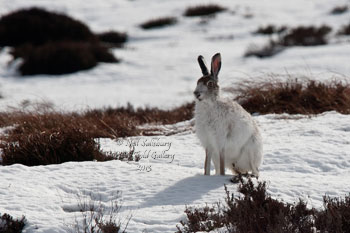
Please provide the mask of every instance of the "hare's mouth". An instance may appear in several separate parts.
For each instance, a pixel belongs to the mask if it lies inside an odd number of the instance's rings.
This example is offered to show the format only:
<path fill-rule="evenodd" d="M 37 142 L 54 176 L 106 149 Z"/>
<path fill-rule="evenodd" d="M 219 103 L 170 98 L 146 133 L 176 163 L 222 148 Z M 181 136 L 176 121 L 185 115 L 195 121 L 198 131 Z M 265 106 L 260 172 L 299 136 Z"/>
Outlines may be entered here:
<path fill-rule="evenodd" d="M 200 101 L 203 100 L 201 98 L 201 94 L 199 92 L 195 91 L 194 94 L 195 98 Z"/>

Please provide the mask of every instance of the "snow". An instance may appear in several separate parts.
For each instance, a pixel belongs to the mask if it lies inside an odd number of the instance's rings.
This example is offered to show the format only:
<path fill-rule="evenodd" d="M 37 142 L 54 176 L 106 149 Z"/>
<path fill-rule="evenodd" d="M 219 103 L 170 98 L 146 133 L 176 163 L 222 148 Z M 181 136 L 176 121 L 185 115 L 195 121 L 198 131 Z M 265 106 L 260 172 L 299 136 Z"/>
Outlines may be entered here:
<path fill-rule="evenodd" d="M 51 102 L 59 110 L 78 110 L 124 105 L 129 102 L 136 106 L 152 106 L 170 108 L 193 100 L 192 93 L 200 73 L 196 58 L 200 53 L 208 60 L 215 52 L 221 52 L 223 60 L 220 81 L 221 87 L 228 87 L 241 80 L 259 78 L 273 74 L 281 78 L 306 76 L 322 81 L 337 78 L 349 80 L 350 68 L 348 64 L 350 51 L 349 38 L 335 36 L 337 30 L 349 21 L 349 12 L 341 15 L 328 15 L 333 6 L 348 4 L 345 0 L 326 1 L 297 0 L 290 3 L 275 0 L 267 1 L 211 1 L 227 6 L 229 10 L 201 23 L 202 19 L 181 16 L 187 6 L 192 6 L 203 2 L 198 0 L 160 0 L 114 1 L 110 0 L 92 1 L 66 0 L 52 2 L 48 0 L 0 0 L 0 16 L 21 7 L 38 6 L 66 13 L 85 22 L 97 33 L 111 29 L 127 31 L 130 39 L 125 48 L 112 50 L 123 61 L 119 64 L 101 64 L 92 70 L 61 76 L 39 75 L 22 79 L 16 72 L 19 61 L 8 64 L 11 59 L 8 47 L 0 50 L 0 90 L 3 97 L 0 101 L 0 109 L 4 110 L 11 106 L 18 107 L 21 102 Z M 121 140 L 97 139 L 104 151 L 121 152 L 129 150 L 128 142 L 134 142 L 136 150 L 142 157 L 140 162 L 113 161 L 105 162 L 73 162 L 56 165 L 29 167 L 18 165 L 0 167 L 0 213 L 8 213 L 15 217 L 25 215 L 28 222 L 24 232 L 68 232 L 80 218 L 79 200 L 100 202 L 107 207 L 120 196 L 122 201 L 121 218 L 125 220 L 131 214 L 128 232 L 174 232 L 179 221 L 184 218 L 185 205 L 201 206 L 214 203 L 224 198 L 224 183 L 234 192 L 237 186 L 229 182 L 230 176 L 203 176 L 204 152 L 191 128 L 193 121 L 162 127 L 172 133 L 175 128 L 181 128 L 180 133 L 167 136 L 147 137 L 134 137 Z M 264 142 L 264 160 L 259 179 L 269 182 L 268 190 L 273 196 L 289 202 L 297 201 L 299 197 L 305 198 L 312 207 L 321 208 L 323 195 L 342 196 L 350 191 L 350 116 L 331 112 L 312 117 L 283 115 L 253 116 L 260 126 Z M 268 37 L 251 35 L 258 27 L 271 23 L 278 26 L 319 25 L 326 24 L 332 26 L 331 44 L 323 46 L 289 48 L 276 56 L 266 59 L 242 58 L 249 45 L 267 43 Z M 137 26 L 146 20 L 162 16 L 177 16 L 179 23 L 168 28 L 145 31 Z M 253 18 L 245 18 L 245 14 L 252 14 Z"/>

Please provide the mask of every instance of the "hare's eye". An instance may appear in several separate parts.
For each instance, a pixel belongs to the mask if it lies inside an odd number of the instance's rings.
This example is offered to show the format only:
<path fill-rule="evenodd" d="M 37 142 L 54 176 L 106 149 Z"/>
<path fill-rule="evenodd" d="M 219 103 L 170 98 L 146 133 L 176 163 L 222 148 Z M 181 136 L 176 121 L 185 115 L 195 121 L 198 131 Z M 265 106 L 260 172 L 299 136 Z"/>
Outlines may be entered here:
<path fill-rule="evenodd" d="M 214 87 L 214 85 L 213 81 L 210 81 L 207 83 L 208 87 Z"/>

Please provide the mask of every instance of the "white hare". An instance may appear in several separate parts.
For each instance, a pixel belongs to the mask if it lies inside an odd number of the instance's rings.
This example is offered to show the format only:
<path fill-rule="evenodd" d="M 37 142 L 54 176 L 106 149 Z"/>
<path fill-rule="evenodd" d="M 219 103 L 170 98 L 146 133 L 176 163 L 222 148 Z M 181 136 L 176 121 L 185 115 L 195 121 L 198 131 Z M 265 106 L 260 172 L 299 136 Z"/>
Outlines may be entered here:
<path fill-rule="evenodd" d="M 195 125 L 196 133 L 202 145 L 205 149 L 206 154 L 204 168 L 204 175 L 210 175 L 210 167 L 212 159 L 215 167 L 216 174 L 225 175 L 225 168 L 231 169 L 234 174 L 239 175 L 241 174 L 248 175 L 250 171 L 252 176 L 259 177 L 259 167 L 262 161 L 263 156 L 262 151 L 262 140 L 257 126 L 250 114 L 246 111 L 237 103 L 231 99 L 222 99 L 219 95 L 218 76 L 221 66 L 221 55 L 218 53 L 212 57 L 211 68 L 210 74 L 202 56 L 197 57 L 203 75 L 198 81 L 194 94 L 196 98 L 195 113 Z"/>

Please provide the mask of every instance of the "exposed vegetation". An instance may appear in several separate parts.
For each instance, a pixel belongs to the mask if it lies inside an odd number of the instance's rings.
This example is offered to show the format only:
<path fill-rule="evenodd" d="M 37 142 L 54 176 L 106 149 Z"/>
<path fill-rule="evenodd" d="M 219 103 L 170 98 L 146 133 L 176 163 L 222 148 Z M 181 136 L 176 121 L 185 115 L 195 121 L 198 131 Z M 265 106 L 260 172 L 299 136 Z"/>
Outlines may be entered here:
<path fill-rule="evenodd" d="M 163 27 L 176 24 L 177 23 L 177 19 L 174 17 L 162 17 L 164 18 L 159 18 L 150 20 L 145 22 L 140 25 L 141 28 L 146 29 L 150 29 Z"/>
<path fill-rule="evenodd" d="M 252 49 L 251 46 L 244 55 L 245 57 L 254 56 L 261 58 L 269 57 L 274 55 L 280 52 L 285 48 L 293 46 L 311 46 L 322 45 L 327 44 L 327 37 L 326 37 L 331 30 L 331 28 L 325 25 L 319 27 L 315 27 L 311 26 L 307 27 L 302 26 L 290 29 L 280 28 L 282 29 L 275 29 L 272 25 L 265 28 L 257 29 L 261 32 L 267 34 L 271 32 L 273 33 L 277 30 L 282 30 L 279 34 L 278 39 L 274 40 L 270 40 L 268 44 L 260 48 L 257 47 Z"/>
<path fill-rule="evenodd" d="M 22 232 L 26 222 L 26 220 L 24 216 L 19 220 L 14 220 L 13 217 L 8 214 L 4 213 L 5 214 L 0 215 L 0 233 L 18 233 Z"/>
<path fill-rule="evenodd" d="M 47 74 L 64 74 L 76 72 L 76 71 L 89 69 L 97 65 L 98 62 L 117 62 L 118 60 L 104 47 L 97 43 L 73 42 L 57 42 L 53 43 L 49 43 L 39 46 L 35 46 L 27 45 L 15 48 L 12 53 L 15 58 L 22 57 L 24 62 L 18 67 L 22 75 Z"/>
<path fill-rule="evenodd" d="M 303 26 L 291 29 L 288 33 L 280 38 L 279 43 L 284 46 L 309 46 L 322 45 L 327 43 L 326 36 L 332 29 L 329 27 L 324 25 L 322 26 L 317 28 L 312 26 L 307 27 L 303 27 Z"/>
<path fill-rule="evenodd" d="M 97 35 L 98 39 L 102 42 L 106 43 L 111 46 L 116 47 L 120 47 L 123 43 L 127 42 L 128 37 L 126 33 L 123 33 L 115 31 L 110 31 L 98 34 Z"/>
<path fill-rule="evenodd" d="M 73 113 L 62 113 L 43 109 L 40 113 L 20 111 L 0 114 L 0 126 L 14 126 L 1 136 L 1 140 L 0 147 L 3 151 L 2 158 L 2 165 L 10 165 L 16 163 L 24 164 L 29 166 L 61 163 L 69 161 L 85 161 L 92 160 L 103 161 L 112 159 L 131 160 L 139 160 L 130 154 L 119 154 L 115 155 L 101 152 L 98 143 L 93 139 L 103 137 L 116 138 L 128 136 L 134 136 L 146 134 L 148 132 L 137 127 L 137 126 L 148 123 L 172 124 L 177 122 L 191 119 L 193 116 L 193 102 L 168 111 L 155 108 L 144 108 L 134 109 L 131 105 L 115 109 L 93 110 L 81 114 Z"/>
<path fill-rule="evenodd" d="M 0 18 L 0 46 L 16 46 L 29 43 L 29 44 L 38 45 L 53 41 L 88 41 L 96 39 L 94 35 L 86 25 L 79 21 L 62 14 L 51 12 L 38 8 L 31 8 L 27 9 L 23 9 L 15 11 Z"/>
<path fill-rule="evenodd" d="M 177 226 L 178 233 L 203 231 L 208 232 L 218 228 L 223 229 L 227 232 L 233 232 L 237 233 L 256 232 L 268 233 L 273 232 L 299 232 L 312 233 L 318 230 L 321 232 L 350 232 L 349 216 L 350 212 L 350 194 L 344 198 L 336 198 L 324 197 L 324 208 L 321 210 L 307 208 L 307 204 L 301 200 L 294 204 L 285 203 L 277 199 L 272 198 L 267 192 L 266 187 L 266 182 L 258 182 L 256 186 L 250 179 L 246 181 L 242 179 L 237 191 L 242 195 L 235 196 L 229 192 L 225 185 L 226 196 L 224 204 L 219 203 L 215 206 L 211 207 L 197 208 L 186 207 L 185 213 L 187 217 L 185 221 L 180 221 L 181 226 Z"/>
<path fill-rule="evenodd" d="M 264 27 L 260 27 L 253 33 L 258 34 L 269 35 L 277 33 L 281 33 L 285 31 L 286 29 L 287 31 L 287 27 L 283 26 L 279 27 L 277 27 L 274 25 L 270 25 L 272 24 L 268 25 Z"/>
<path fill-rule="evenodd" d="M 100 40 L 111 43 L 116 43 L 117 37 L 117 32 L 111 32 L 96 36 L 90 30 L 84 23 L 59 13 L 51 12 L 38 8 L 31 8 L 27 9 L 22 9 L 8 14 L 0 18 L 0 46 L 14 46 L 12 53 L 15 58 L 23 57 L 23 62 L 18 69 L 22 75 L 46 74 L 65 74 L 92 68 L 100 62 L 117 62 L 118 60 L 105 47 L 100 44 Z M 119 34 L 117 43 L 123 43 L 126 39 L 126 35 Z"/>
<path fill-rule="evenodd" d="M 345 25 L 339 30 L 338 35 L 350 35 L 350 23 L 346 25 Z"/>
<path fill-rule="evenodd" d="M 112 206 L 108 207 L 102 204 L 101 201 L 83 201 L 80 199 L 78 199 L 78 204 L 79 210 L 82 215 L 82 222 L 76 220 L 72 232 L 77 233 L 125 233 L 129 222 L 132 216 L 130 216 L 122 222 L 119 214 L 121 207 L 120 202 L 117 200 L 111 201 L 111 205 Z"/>
<path fill-rule="evenodd" d="M 226 8 L 216 4 L 209 4 L 207 5 L 200 5 L 187 8 L 184 14 L 184 15 L 189 17 L 202 16 L 212 15 L 226 10 Z"/>
<path fill-rule="evenodd" d="M 264 82 L 249 82 L 241 83 L 238 88 L 233 91 L 237 94 L 236 100 L 248 111 L 252 113 L 256 112 L 261 114 L 276 113 L 303 114 L 316 114 L 328 111 L 336 111 L 345 114 L 350 114 L 350 84 L 345 82 L 337 81 L 331 81 L 327 83 L 318 82 L 313 80 L 301 81 L 297 79 L 291 79 L 284 82 L 275 80 L 271 80 Z"/>
<path fill-rule="evenodd" d="M 261 47 L 254 45 L 250 45 L 244 55 L 246 57 L 254 56 L 260 58 L 264 58 L 273 56 L 281 52 L 285 49 L 285 47 L 277 44 L 272 40 L 270 40 L 269 43 Z"/>
<path fill-rule="evenodd" d="M 348 6 L 346 5 L 342 6 L 338 6 L 332 9 L 330 13 L 334 15 L 342 14 L 348 11 Z"/>

